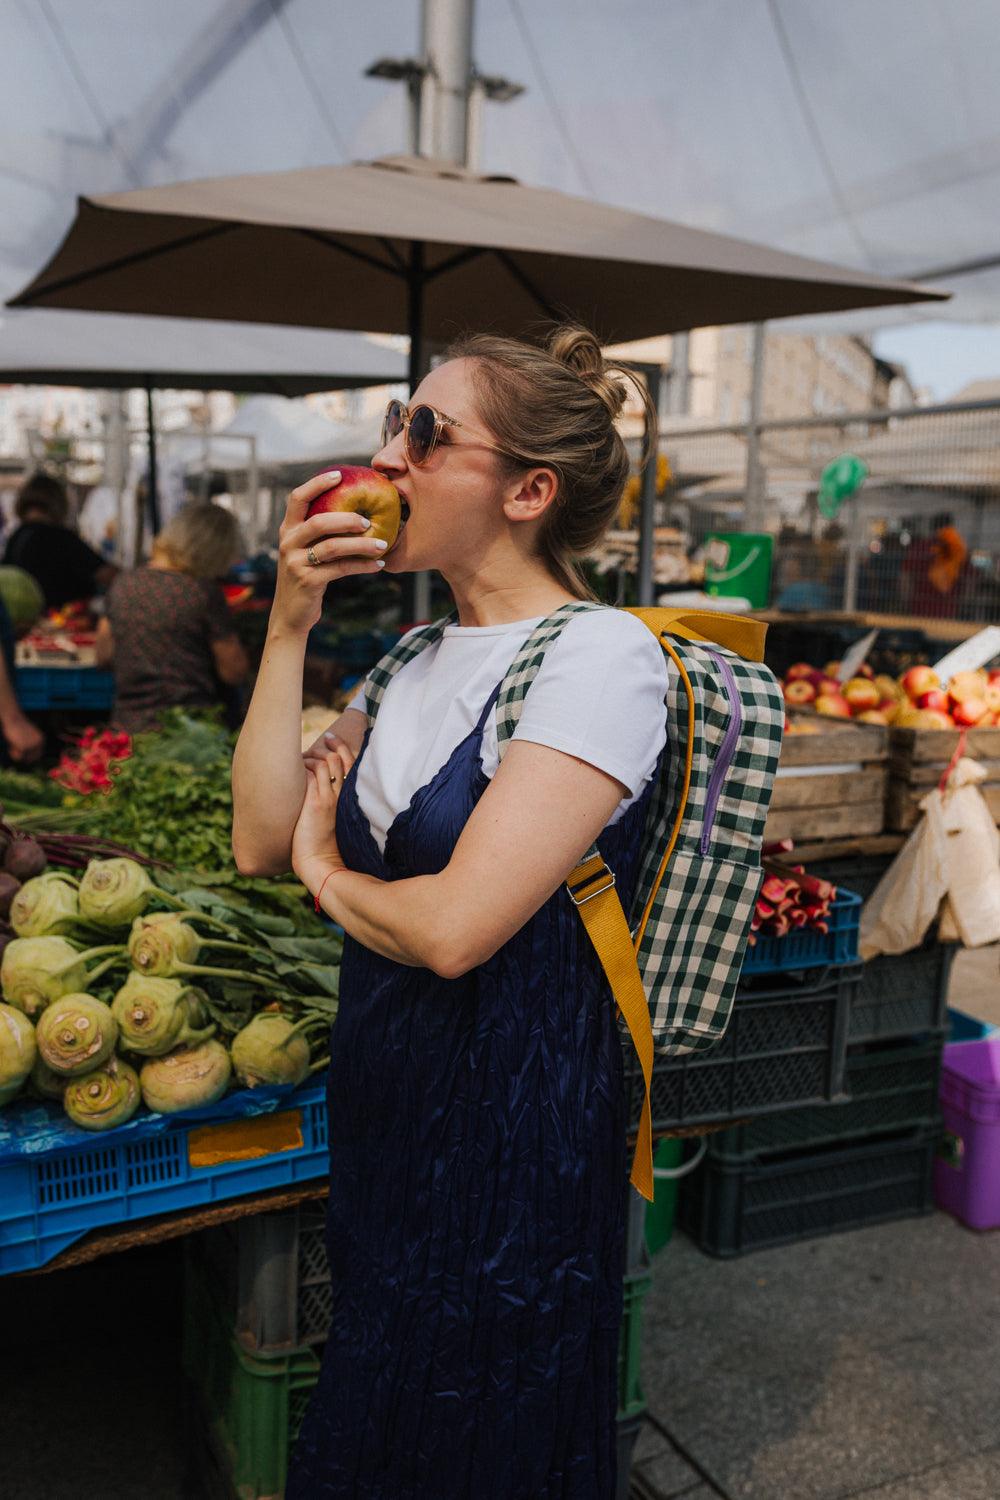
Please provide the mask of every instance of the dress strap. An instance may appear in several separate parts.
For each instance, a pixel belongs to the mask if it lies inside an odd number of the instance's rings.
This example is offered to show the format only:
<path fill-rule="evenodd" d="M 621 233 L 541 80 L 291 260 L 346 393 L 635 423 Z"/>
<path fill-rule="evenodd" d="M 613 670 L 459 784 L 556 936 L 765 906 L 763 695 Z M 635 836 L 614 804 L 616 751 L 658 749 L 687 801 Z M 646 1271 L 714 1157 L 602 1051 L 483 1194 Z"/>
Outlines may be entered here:
<path fill-rule="evenodd" d="M 478 721 L 475 732 L 480 737 L 484 731 L 486 723 L 490 714 L 497 703 L 504 679 L 500 681 L 490 695 L 484 706 Z"/>

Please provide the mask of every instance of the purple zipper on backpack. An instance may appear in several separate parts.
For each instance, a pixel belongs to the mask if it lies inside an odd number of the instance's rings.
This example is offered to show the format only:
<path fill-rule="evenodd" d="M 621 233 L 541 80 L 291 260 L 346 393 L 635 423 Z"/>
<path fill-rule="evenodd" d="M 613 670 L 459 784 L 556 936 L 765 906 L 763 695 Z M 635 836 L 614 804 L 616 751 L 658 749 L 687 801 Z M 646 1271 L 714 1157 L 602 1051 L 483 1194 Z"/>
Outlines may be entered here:
<path fill-rule="evenodd" d="M 742 705 L 734 674 L 728 661 L 720 652 L 704 647 L 719 665 L 730 707 L 730 722 L 712 770 L 707 793 L 705 816 L 701 837 L 701 853 L 707 856 L 723 781 L 731 763 L 737 742 L 743 726 L 743 716 Z"/>

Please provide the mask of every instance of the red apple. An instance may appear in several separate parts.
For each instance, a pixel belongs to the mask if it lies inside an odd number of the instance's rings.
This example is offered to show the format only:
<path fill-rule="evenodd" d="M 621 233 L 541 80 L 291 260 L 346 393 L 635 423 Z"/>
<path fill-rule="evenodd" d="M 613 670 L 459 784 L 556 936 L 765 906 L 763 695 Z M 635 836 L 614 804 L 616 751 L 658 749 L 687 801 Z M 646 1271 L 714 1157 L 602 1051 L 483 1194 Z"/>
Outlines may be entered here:
<path fill-rule="evenodd" d="M 842 684 L 836 679 L 829 676 L 823 675 L 815 683 L 817 695 L 827 694 L 842 695 Z"/>
<path fill-rule="evenodd" d="M 823 693 L 816 698 L 815 705 L 817 711 L 825 716 L 847 718 L 851 717 L 851 706 L 847 699 L 840 693 Z"/>
<path fill-rule="evenodd" d="M 988 707 L 983 699 L 969 697 L 953 703 L 951 714 L 954 724 L 960 727 L 971 727 L 979 723 L 989 711 Z"/>
<path fill-rule="evenodd" d="M 874 681 L 861 677 L 856 677 L 851 679 L 843 686 L 842 693 L 854 711 L 858 712 L 877 708 L 880 695 Z"/>
<path fill-rule="evenodd" d="M 812 683 L 805 679 L 801 678 L 784 683 L 783 694 L 786 703 L 800 706 L 813 702 L 816 697 L 816 690 Z"/>
<path fill-rule="evenodd" d="M 922 694 L 940 687 L 940 679 L 931 667 L 924 665 L 919 665 L 910 668 L 900 679 L 900 684 L 912 702 L 916 701 Z"/>
<path fill-rule="evenodd" d="M 341 465 L 339 471 L 341 475 L 341 482 L 312 500 L 307 511 L 307 518 L 317 514 L 336 512 L 351 512 L 368 518 L 372 524 L 365 533 L 365 537 L 385 540 L 391 548 L 398 538 L 403 525 L 401 496 L 385 476 L 368 467 Z"/>
<path fill-rule="evenodd" d="M 917 707 L 921 709 L 928 709 L 947 714 L 949 707 L 949 699 L 947 693 L 940 689 L 932 689 L 920 695 L 917 701 Z"/>
<path fill-rule="evenodd" d="M 785 675 L 785 681 L 790 682 L 794 680 L 811 678 L 815 669 L 809 664 L 802 662 L 798 662 L 789 667 Z"/>
<path fill-rule="evenodd" d="M 824 669 L 824 675 L 832 679 L 836 678 L 841 666 L 841 660 L 831 660 L 826 663 Z"/>
<path fill-rule="evenodd" d="M 988 672 L 988 684 L 993 685 L 1000 684 L 1000 668 L 992 669 Z"/>

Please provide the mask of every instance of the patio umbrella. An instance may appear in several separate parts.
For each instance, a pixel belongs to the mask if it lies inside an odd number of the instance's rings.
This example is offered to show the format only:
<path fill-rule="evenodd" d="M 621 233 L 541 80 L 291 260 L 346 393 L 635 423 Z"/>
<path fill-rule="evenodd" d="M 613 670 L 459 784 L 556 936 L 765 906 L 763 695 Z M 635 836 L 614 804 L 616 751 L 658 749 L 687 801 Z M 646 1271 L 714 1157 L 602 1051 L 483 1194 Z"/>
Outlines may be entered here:
<path fill-rule="evenodd" d="M 75 221 L 54 257 L 9 306 L 84 309 L 409 333 L 411 382 L 420 372 L 423 340 L 445 340 L 463 327 L 520 333 L 542 315 L 582 317 L 611 342 L 694 327 L 929 299 L 944 295 L 910 283 L 892 281 L 572 196 L 419 158 L 397 157 L 366 163 L 203 180 L 79 199 Z"/>
<path fill-rule="evenodd" d="M 409 334 L 410 391 L 422 373 L 426 341 L 445 340 L 465 328 L 520 334 L 541 317 L 578 317 L 612 343 L 701 326 L 939 298 L 946 295 L 907 282 L 891 281 L 573 196 L 417 157 L 393 157 L 366 163 L 203 180 L 78 200 L 77 216 L 66 238 L 42 272 L 8 305 L 167 314 Z M 430 595 L 412 612 L 423 614 Z"/>

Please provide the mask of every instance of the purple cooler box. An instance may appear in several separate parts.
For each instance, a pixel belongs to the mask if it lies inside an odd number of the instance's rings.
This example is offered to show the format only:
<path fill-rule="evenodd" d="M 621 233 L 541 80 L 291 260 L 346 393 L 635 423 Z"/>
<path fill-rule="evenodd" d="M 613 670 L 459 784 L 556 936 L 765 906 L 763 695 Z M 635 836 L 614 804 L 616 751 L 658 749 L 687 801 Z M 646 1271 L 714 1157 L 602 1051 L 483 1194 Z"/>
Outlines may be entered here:
<path fill-rule="evenodd" d="M 944 1050 L 940 1095 L 945 1132 L 941 1151 L 935 1163 L 935 1195 L 937 1203 L 974 1230 L 1000 1227 L 1000 1036 L 987 1039 L 947 1044 Z"/>

